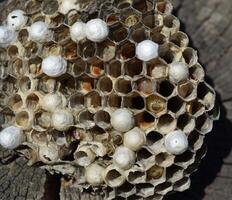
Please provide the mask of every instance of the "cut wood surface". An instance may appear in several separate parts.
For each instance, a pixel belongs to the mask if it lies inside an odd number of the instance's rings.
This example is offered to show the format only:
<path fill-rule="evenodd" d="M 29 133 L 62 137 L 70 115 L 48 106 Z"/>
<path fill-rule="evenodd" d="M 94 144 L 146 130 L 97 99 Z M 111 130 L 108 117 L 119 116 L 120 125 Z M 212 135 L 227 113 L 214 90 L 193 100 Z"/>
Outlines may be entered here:
<path fill-rule="evenodd" d="M 175 10 L 174 14 L 178 16 L 182 23 L 182 31 L 186 32 L 191 38 L 191 45 L 199 51 L 200 61 L 205 67 L 208 77 L 208 82 L 214 86 L 218 94 L 218 99 L 221 106 L 221 119 L 215 123 L 213 132 L 207 136 L 208 152 L 201 164 L 198 171 L 192 175 L 192 183 L 191 187 L 188 191 L 168 196 L 165 200 L 232 200 L 232 100 L 232 25 L 232 0 L 173 0 Z M 0 150 L 0 200 L 69 200 L 90 199 L 88 195 L 81 194 L 71 188 L 60 185 L 60 177 L 50 175 L 41 169 L 34 167 L 28 167 L 24 158 L 16 158 L 11 152 Z M 4 10 L 4 2 L 0 4 L 0 10 Z"/>

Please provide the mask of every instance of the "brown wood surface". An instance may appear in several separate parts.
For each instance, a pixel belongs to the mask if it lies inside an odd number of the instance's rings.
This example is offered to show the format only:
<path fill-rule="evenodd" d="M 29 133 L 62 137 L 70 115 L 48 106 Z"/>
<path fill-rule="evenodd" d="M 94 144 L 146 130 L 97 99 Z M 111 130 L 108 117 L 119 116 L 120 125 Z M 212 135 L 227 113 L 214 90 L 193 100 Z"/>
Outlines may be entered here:
<path fill-rule="evenodd" d="M 182 22 L 182 30 L 188 33 L 191 39 L 192 46 L 199 50 L 200 58 L 201 63 L 205 66 L 208 76 L 208 82 L 213 85 L 216 89 L 221 107 L 222 113 L 221 119 L 216 123 L 213 132 L 207 136 L 208 152 L 199 169 L 192 177 L 192 186 L 188 191 L 181 193 L 168 196 L 165 200 L 232 200 L 232 101 L 232 8 L 232 0 L 173 0 L 176 14 Z M 47 174 L 42 170 L 34 167 L 32 168 L 28 167 L 24 159 L 10 156 L 13 152 L 4 151 L 0 148 L 0 200 L 59 200 L 61 195 L 61 200 L 77 200 L 81 198 L 79 194 L 71 188 L 60 187 L 60 177 Z M 82 196 L 82 199 L 88 199 L 88 196 Z M 0 4 L 0 9 L 3 10 L 3 4 Z"/>

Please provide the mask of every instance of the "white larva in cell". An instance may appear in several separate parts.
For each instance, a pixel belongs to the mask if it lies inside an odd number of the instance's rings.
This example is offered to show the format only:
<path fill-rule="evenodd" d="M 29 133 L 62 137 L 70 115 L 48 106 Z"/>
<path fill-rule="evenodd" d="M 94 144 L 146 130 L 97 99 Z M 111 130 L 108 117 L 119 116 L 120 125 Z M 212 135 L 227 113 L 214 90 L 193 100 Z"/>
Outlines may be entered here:
<path fill-rule="evenodd" d="M 0 132 L 0 145 L 7 149 L 13 149 L 19 146 L 23 142 L 25 138 L 21 129 L 17 127 L 13 126 L 11 126 L 4 129 Z"/>
<path fill-rule="evenodd" d="M 187 137 L 182 131 L 178 130 L 170 133 L 165 137 L 165 147 L 168 153 L 176 155 L 179 155 L 183 153 L 187 150 L 188 146 L 188 141 Z"/>
<path fill-rule="evenodd" d="M 47 111 L 53 112 L 58 108 L 62 108 L 64 105 L 65 107 L 66 101 L 65 97 L 62 96 L 55 93 L 48 93 L 50 94 L 46 94 L 43 98 L 42 108 Z"/>
<path fill-rule="evenodd" d="M 137 45 L 136 50 L 136 54 L 137 58 L 143 61 L 149 61 L 158 57 L 158 53 L 159 45 L 156 43 L 150 40 L 145 40 L 141 42 Z"/>
<path fill-rule="evenodd" d="M 187 64 L 182 62 L 174 62 L 169 65 L 169 80 L 173 82 L 174 83 L 178 83 L 182 81 L 187 79 L 189 76 L 189 68 Z"/>
<path fill-rule="evenodd" d="M 59 8 L 59 11 L 63 14 L 67 14 L 69 11 L 74 10 L 79 10 L 80 8 L 79 3 L 78 5 L 77 0 L 61 0 Z"/>
<path fill-rule="evenodd" d="M 75 42 L 77 42 L 85 38 L 86 38 L 86 24 L 82 22 L 77 22 L 73 24 L 70 29 L 70 33 L 71 39 Z"/>
<path fill-rule="evenodd" d="M 40 21 L 38 21 L 34 23 L 28 28 L 29 34 L 30 39 L 36 42 L 38 42 L 42 43 L 48 41 L 52 39 L 52 32 L 49 28 L 48 24 L 45 24 L 47 23 Z"/>
<path fill-rule="evenodd" d="M 53 56 L 49 56 L 42 61 L 42 71 L 47 75 L 51 77 L 58 77 L 66 73 L 67 67 L 67 62 L 64 58 L 60 56 L 56 56 L 52 55 Z"/>
<path fill-rule="evenodd" d="M 135 161 L 135 153 L 133 151 L 126 147 L 122 146 L 118 147 L 117 147 L 113 156 L 113 161 L 115 165 L 122 169 L 126 169 L 124 170 L 131 168 L 132 164 L 133 165 Z"/>
<path fill-rule="evenodd" d="M 137 127 L 133 129 L 126 133 L 125 133 L 123 141 L 124 141 L 124 146 L 125 146 L 134 151 L 136 151 L 140 149 L 146 142 L 146 137 L 144 131 L 143 131 Z"/>
<path fill-rule="evenodd" d="M 133 128 L 135 121 L 133 115 L 133 113 L 129 110 L 125 108 L 121 108 L 123 109 L 119 109 L 112 113 L 111 118 L 111 123 L 114 129 L 121 132 L 126 132 Z"/>
<path fill-rule="evenodd" d="M 0 47 L 3 47 L 4 48 L 9 46 L 10 45 L 15 42 L 16 38 L 16 33 L 12 30 L 10 29 L 6 26 L 0 26 Z"/>
<path fill-rule="evenodd" d="M 15 10 L 11 12 L 10 12 L 8 16 L 7 17 L 7 23 L 8 27 L 9 27 L 14 30 L 18 31 L 19 30 L 25 26 L 28 20 L 28 17 L 27 17 L 25 12 L 21 10 Z"/>
<path fill-rule="evenodd" d="M 53 113 L 52 118 L 52 124 L 55 129 L 59 131 L 63 131 L 67 130 L 72 126 L 74 121 L 74 117 L 73 117 L 72 113 L 67 110 L 64 110 L 60 109 L 62 110 L 57 110 Z"/>
<path fill-rule="evenodd" d="M 95 164 L 92 164 L 86 168 L 86 172 L 85 173 L 86 179 L 88 183 L 94 186 L 98 186 L 102 184 L 104 181 L 103 177 L 104 169 L 103 167 L 99 165 L 94 163 Z"/>
<path fill-rule="evenodd" d="M 108 27 L 105 21 L 102 20 L 98 18 L 97 19 L 93 19 L 88 22 L 87 21 L 86 28 L 86 35 L 88 39 L 94 42 L 100 42 L 104 40 L 108 37 L 109 31 Z"/>

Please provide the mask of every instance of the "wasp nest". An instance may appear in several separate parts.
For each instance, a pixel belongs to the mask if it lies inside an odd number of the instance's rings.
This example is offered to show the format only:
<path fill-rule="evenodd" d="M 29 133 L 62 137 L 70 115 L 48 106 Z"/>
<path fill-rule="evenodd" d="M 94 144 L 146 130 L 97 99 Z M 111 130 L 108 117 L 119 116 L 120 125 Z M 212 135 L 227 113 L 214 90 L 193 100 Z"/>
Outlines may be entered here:
<path fill-rule="evenodd" d="M 106 199 L 161 199 L 169 192 L 186 190 L 190 184 L 190 174 L 195 171 L 205 152 L 203 143 L 206 133 L 211 131 L 215 114 L 215 92 L 204 80 L 205 75 L 203 67 L 198 62 L 197 52 L 188 46 L 189 40 L 186 34 L 180 31 L 180 21 L 171 14 L 172 6 L 168 0 L 108 0 L 103 2 L 70 0 L 30 0 L 26 2 L 19 0 L 9 5 L 8 15 L 0 29 L 0 55 L 1 59 L 0 82 L 0 118 L 2 128 L 0 142 L 5 148 L 14 149 L 29 160 L 28 164 L 32 165 L 39 162 L 42 166 L 50 171 L 68 176 L 75 181 L 74 185 L 81 190 L 101 195 Z"/>

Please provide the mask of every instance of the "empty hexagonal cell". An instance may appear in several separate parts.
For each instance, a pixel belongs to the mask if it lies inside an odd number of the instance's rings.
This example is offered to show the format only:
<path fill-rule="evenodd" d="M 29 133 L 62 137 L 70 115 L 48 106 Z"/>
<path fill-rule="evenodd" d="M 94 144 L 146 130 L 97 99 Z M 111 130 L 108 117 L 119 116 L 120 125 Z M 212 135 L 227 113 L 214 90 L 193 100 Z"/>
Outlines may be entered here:
<path fill-rule="evenodd" d="M 145 105 L 145 101 L 144 101 L 143 97 L 141 97 L 139 93 L 135 92 L 132 92 L 134 93 L 128 95 L 124 97 L 124 107 L 128 107 L 128 108 L 136 110 L 140 110 L 144 109 Z"/>
<path fill-rule="evenodd" d="M 90 59 L 87 64 L 87 70 L 86 70 L 89 75 L 94 77 L 98 77 L 104 74 L 105 68 L 104 70 L 105 65 L 104 67 L 104 62 L 100 59 L 96 57 L 95 57 L 91 59 Z"/>
<path fill-rule="evenodd" d="M 126 26 L 131 27 L 135 25 L 141 21 L 141 17 L 139 13 L 140 12 L 138 12 L 135 10 L 131 8 L 125 8 L 127 9 L 123 9 L 121 12 L 121 17 L 120 15 L 121 20 Z"/>
<path fill-rule="evenodd" d="M 86 69 L 86 62 L 85 62 L 80 58 L 79 58 L 75 60 L 70 63 L 70 68 L 69 66 L 68 71 L 72 76 L 77 77 L 78 77 L 84 73 Z"/>
<path fill-rule="evenodd" d="M 171 166 L 166 169 L 166 174 L 167 180 L 171 182 L 175 182 L 181 179 L 184 175 L 184 169 L 181 167 L 174 164 L 174 165 Z"/>
<path fill-rule="evenodd" d="M 194 161 L 194 153 L 193 153 L 188 150 L 187 151 L 180 155 L 178 155 L 175 157 L 175 161 L 176 165 L 177 165 L 184 168 L 186 165 L 189 165 L 193 163 Z"/>
<path fill-rule="evenodd" d="M 116 12 L 117 13 L 111 13 L 107 15 L 106 20 L 107 24 L 110 26 L 118 22 L 120 17 L 120 13 Z"/>
<path fill-rule="evenodd" d="M 160 46 L 159 50 L 159 54 L 162 59 L 169 64 L 173 62 L 178 61 L 180 60 L 182 56 L 182 52 L 180 48 L 172 43 L 166 43 L 161 46 Z"/>
<path fill-rule="evenodd" d="M 132 2 L 131 0 L 114 0 L 113 3 L 115 6 L 116 7 L 119 9 L 121 9 L 126 8 L 131 6 Z"/>
<path fill-rule="evenodd" d="M 110 114 L 105 110 L 101 110 L 97 112 L 96 112 L 94 116 L 94 120 L 97 126 L 99 126 L 101 128 L 106 129 L 110 127 L 111 126 L 110 119 Z"/>
<path fill-rule="evenodd" d="M 172 95 L 175 90 L 175 88 L 173 84 L 169 81 L 167 80 L 166 80 L 159 82 L 157 85 L 157 92 L 161 95 L 165 97 L 168 97 Z"/>
<path fill-rule="evenodd" d="M 136 81 L 136 88 L 140 93 L 146 97 L 147 96 L 152 94 L 155 90 L 155 82 L 148 78 L 142 78 Z"/>
<path fill-rule="evenodd" d="M 54 29 L 54 41 L 58 42 L 56 43 L 61 43 L 70 38 L 70 34 L 69 27 L 64 24 L 61 24 L 61 25 L 55 28 Z"/>
<path fill-rule="evenodd" d="M 54 28 L 59 26 L 60 24 L 64 23 L 65 19 L 65 16 L 63 14 L 59 13 L 56 13 L 49 18 L 49 22 L 48 22 L 50 26 Z"/>
<path fill-rule="evenodd" d="M 35 58 L 32 58 L 28 60 L 29 72 L 34 75 L 38 75 L 42 73 L 41 70 L 41 68 L 42 58 L 38 57 L 33 57 Z"/>
<path fill-rule="evenodd" d="M 201 134 L 197 131 L 195 130 L 191 132 L 188 137 L 189 145 L 189 146 L 191 149 L 191 150 L 195 152 L 201 148 L 203 144 L 204 140 L 204 136 L 203 135 L 199 135 Z"/>
<path fill-rule="evenodd" d="M 9 108 L 13 111 L 17 111 L 23 104 L 23 102 L 22 98 L 20 94 L 15 94 L 13 95 L 9 98 L 8 103 Z M 4 103 L 6 103 L 5 101 Z"/>
<path fill-rule="evenodd" d="M 139 60 L 136 58 L 133 59 L 125 63 L 124 67 L 125 69 L 125 74 L 131 77 L 132 77 L 142 74 L 143 70 L 143 62 Z"/>
<path fill-rule="evenodd" d="M 143 13 L 154 9 L 153 1 L 147 0 L 134 0 L 132 4 L 132 7 L 137 10 Z"/>
<path fill-rule="evenodd" d="M 212 87 L 205 82 L 203 82 L 199 84 L 197 88 L 197 97 L 202 100 L 204 101 L 202 102 L 205 106 L 207 110 L 211 110 L 214 106 L 215 104 L 215 100 L 216 96 L 215 92 Z"/>
<path fill-rule="evenodd" d="M 209 118 L 210 117 L 206 114 L 204 114 L 200 116 L 196 119 L 196 130 L 197 130 L 202 134 L 206 134 L 212 131 L 213 125 L 213 120 Z"/>
<path fill-rule="evenodd" d="M 166 113 L 167 109 L 167 103 L 166 99 L 163 98 L 163 97 L 156 95 L 149 95 L 151 96 L 147 97 L 146 102 L 147 105 L 147 109 L 157 115 L 160 115 Z"/>
<path fill-rule="evenodd" d="M 25 72 L 24 61 L 20 58 L 16 58 L 11 60 L 10 59 L 8 67 L 10 68 L 10 72 L 8 72 L 14 76 L 19 76 L 24 74 Z"/>
<path fill-rule="evenodd" d="M 126 174 L 127 178 L 127 180 L 128 182 L 134 184 L 134 185 L 140 183 L 146 182 L 147 175 L 146 171 L 144 171 L 142 167 L 139 167 L 135 166 L 131 168 L 131 170 L 130 168 Z"/>
<path fill-rule="evenodd" d="M 178 116 L 184 112 L 185 112 L 186 103 L 179 97 L 177 96 L 176 96 L 172 97 L 172 98 L 168 100 L 168 110 L 175 114 L 177 116 Z"/>
<path fill-rule="evenodd" d="M 28 40 L 29 34 L 27 29 L 21 29 L 18 33 L 18 40 L 23 44 L 21 45 L 25 45 L 26 44 Z"/>
<path fill-rule="evenodd" d="M 147 147 L 143 147 L 137 151 L 137 158 L 138 162 L 143 163 L 147 162 L 147 164 L 148 164 L 147 160 L 148 161 L 153 155 L 153 154 Z M 147 167 L 147 165 L 146 165 L 145 167 Z"/>
<path fill-rule="evenodd" d="M 96 48 L 95 43 L 92 42 L 88 40 L 84 41 L 80 41 L 78 44 L 78 52 L 80 56 L 84 59 L 89 59 L 94 57 L 96 53 Z"/>
<path fill-rule="evenodd" d="M 200 100 L 196 99 L 197 100 L 194 100 L 188 103 L 187 106 L 187 111 L 192 115 L 195 117 L 197 117 L 203 114 L 205 110 L 205 107 Z"/>
<path fill-rule="evenodd" d="M 136 189 L 135 185 L 131 184 L 127 182 L 126 181 L 123 185 L 117 188 L 117 195 L 123 197 L 123 198 L 127 198 L 134 194 L 136 194 Z"/>
<path fill-rule="evenodd" d="M 131 80 L 126 78 L 119 78 L 115 83 L 114 87 L 115 91 L 119 93 L 120 94 L 125 95 L 131 92 L 132 90 Z"/>
<path fill-rule="evenodd" d="M 147 39 L 148 38 L 148 34 L 145 27 L 144 28 L 142 24 L 139 24 L 134 27 L 133 28 L 131 34 L 131 38 L 134 42 L 139 43 Z"/>
<path fill-rule="evenodd" d="M 81 128 L 84 128 L 89 129 L 94 127 L 95 123 L 93 117 L 94 116 L 93 113 L 92 114 L 89 110 L 85 110 L 79 113 L 77 118 L 78 122 L 78 125 L 77 126 Z"/>
<path fill-rule="evenodd" d="M 183 132 L 188 133 L 189 133 L 195 129 L 195 119 L 191 116 L 187 114 L 182 114 L 184 115 L 179 116 L 177 122 L 177 127 L 183 131 Z"/>
<path fill-rule="evenodd" d="M 167 193 L 172 191 L 173 189 L 172 183 L 170 182 L 167 182 L 160 184 L 157 186 L 156 185 L 155 191 L 159 194 L 166 195 Z"/>
<path fill-rule="evenodd" d="M 74 42 L 70 40 L 70 41 L 63 46 L 63 50 L 62 54 L 65 59 L 70 60 L 76 59 L 78 57 L 77 54 L 77 44 Z"/>
<path fill-rule="evenodd" d="M 5 93 L 9 94 L 15 93 L 16 89 L 17 91 L 16 87 L 17 79 L 15 77 L 8 75 L 4 80 L 1 85 L 1 87 L 0 85 L 2 91 L 7 92 Z"/>
<path fill-rule="evenodd" d="M 202 66 L 198 63 L 194 65 L 189 68 L 189 70 L 190 80 L 193 81 L 199 82 L 204 80 L 205 74 L 205 72 Z"/>
<path fill-rule="evenodd" d="M 116 51 L 116 47 L 114 43 L 108 40 L 106 40 L 102 42 L 97 44 L 97 54 L 102 60 L 106 62 L 111 60 L 115 57 Z"/>
<path fill-rule="evenodd" d="M 117 43 L 118 43 L 126 39 L 128 35 L 128 29 L 125 27 L 120 23 L 117 23 L 113 24 L 111 27 L 110 25 L 109 37 L 111 40 Z"/>
<path fill-rule="evenodd" d="M 90 110 L 91 110 L 95 111 L 100 109 L 102 105 L 102 98 L 98 92 L 96 91 L 92 91 L 92 92 L 86 95 L 85 98 L 85 106 Z"/>
<path fill-rule="evenodd" d="M 52 55 L 57 55 L 57 56 L 61 54 L 63 50 L 62 46 L 52 41 L 45 43 L 42 48 L 42 56 L 45 57 Z"/>
<path fill-rule="evenodd" d="M 73 94 L 76 90 L 77 84 L 75 78 L 68 74 L 63 75 L 61 78 L 60 76 L 59 83 L 60 81 L 60 86 L 59 90 L 60 90 L 62 94 L 66 95 L 70 95 Z"/>
<path fill-rule="evenodd" d="M 169 114 L 165 114 L 161 116 L 158 120 L 157 126 L 158 130 L 162 133 L 168 133 L 176 129 L 177 124 L 177 120 L 171 115 Z"/>
<path fill-rule="evenodd" d="M 30 0 L 26 3 L 25 8 L 25 10 L 27 14 L 33 14 L 39 12 L 41 9 L 41 3 L 43 2 L 35 0 Z"/>
<path fill-rule="evenodd" d="M 85 93 L 91 92 L 94 88 L 94 79 L 86 75 L 82 75 L 84 76 L 81 76 L 79 81 L 80 83 L 79 82 L 82 91 Z"/>
<path fill-rule="evenodd" d="M 107 71 L 108 75 L 109 75 L 114 78 L 116 78 L 120 76 L 121 76 L 122 72 L 121 66 L 122 68 L 121 62 L 117 60 L 114 60 L 112 61 L 111 62 L 107 64 Z"/>
<path fill-rule="evenodd" d="M 111 92 L 113 88 L 113 84 L 112 80 L 108 77 L 106 76 L 101 77 L 98 81 L 97 86 L 98 90 L 99 90 L 104 93 L 109 93 Z"/>
<path fill-rule="evenodd" d="M 149 197 L 153 196 L 155 192 L 154 187 L 152 184 L 148 183 L 139 183 L 141 184 L 137 184 L 136 187 L 137 191 L 137 195 L 143 197 L 144 199 Z"/>
<path fill-rule="evenodd" d="M 161 152 L 163 153 L 159 153 L 158 156 L 157 154 L 155 160 L 158 166 L 164 167 L 168 167 L 172 165 L 174 162 L 174 160 L 175 156 L 173 155 L 171 155 L 165 152 Z"/>
<path fill-rule="evenodd" d="M 37 43 L 36 43 L 32 41 L 31 41 L 27 43 L 26 43 L 24 47 L 24 56 L 28 58 L 30 58 L 37 55 L 38 51 L 39 51 L 39 47 L 38 47 Z"/>
<path fill-rule="evenodd" d="M 153 116 L 149 113 L 146 111 L 144 111 L 140 113 L 135 116 L 135 118 L 137 126 L 143 129 L 146 129 L 154 126 L 155 122 L 155 120 L 154 116 Z"/>
<path fill-rule="evenodd" d="M 42 94 L 39 93 L 39 92 L 35 92 L 30 94 L 26 97 L 26 106 L 28 109 L 35 110 L 39 107 L 41 102 Z"/>
<path fill-rule="evenodd" d="M 122 43 L 121 43 L 118 48 L 119 48 L 119 55 L 120 59 L 125 60 L 131 59 L 131 58 L 135 57 L 135 44 L 130 42 L 131 41 L 126 41 Z"/>
<path fill-rule="evenodd" d="M 163 79 L 167 77 L 167 75 L 168 67 L 166 63 L 160 59 L 154 59 L 156 60 L 152 60 L 146 63 L 147 69 L 147 75 L 156 79 Z"/>
<path fill-rule="evenodd" d="M 27 92 L 33 90 L 35 86 L 34 83 L 34 82 L 31 77 L 27 76 L 22 77 L 19 81 L 19 89 L 23 92 Z"/>
<path fill-rule="evenodd" d="M 156 3 L 155 10 L 159 12 L 160 13 L 167 14 L 171 14 L 173 9 L 172 3 L 168 0 L 162 0 L 160 1 L 159 1 Z"/>
<path fill-rule="evenodd" d="M 28 110 L 21 110 L 17 112 L 15 117 L 15 121 L 16 125 L 24 130 L 27 130 L 31 128 L 33 121 L 33 113 Z"/>
<path fill-rule="evenodd" d="M 172 35 L 171 34 L 170 41 L 171 42 L 175 44 L 180 47 L 187 47 L 189 43 L 189 39 L 188 36 L 183 32 L 179 31 L 177 32 Z"/>
<path fill-rule="evenodd" d="M 185 177 L 175 183 L 173 186 L 173 188 L 175 191 L 182 192 L 190 188 L 190 186 L 191 182 L 189 177 Z"/>
<path fill-rule="evenodd" d="M 190 66 L 194 65 L 198 62 L 198 58 L 197 51 L 192 48 L 188 47 L 183 51 L 183 57 L 186 63 L 190 65 Z"/>
<path fill-rule="evenodd" d="M 178 85 L 177 92 L 178 90 L 178 95 L 183 99 L 186 101 L 190 101 L 196 99 L 197 95 L 196 85 L 189 81 L 187 81 L 183 83 Z"/>
<path fill-rule="evenodd" d="M 47 15 L 51 15 L 57 11 L 59 7 L 58 1 L 56 0 L 44 0 L 42 3 L 42 12 Z"/>
<path fill-rule="evenodd" d="M 84 96 L 83 94 L 78 92 L 78 93 L 73 94 L 70 98 L 69 101 L 69 107 L 73 109 L 80 109 L 84 108 L 84 102 L 85 104 L 84 100 Z"/>
<path fill-rule="evenodd" d="M 167 39 L 163 33 L 162 32 L 161 33 L 162 29 L 161 27 L 155 27 L 157 28 L 152 28 L 154 29 L 150 30 L 150 36 L 151 40 L 160 45 L 164 44 L 167 40 Z M 167 55 L 167 57 L 172 55 L 170 54 L 172 53 L 168 53 L 171 55 Z"/>
<path fill-rule="evenodd" d="M 164 29 L 163 31 L 166 32 L 166 31 L 170 31 L 170 33 L 174 33 L 178 31 L 179 31 L 180 27 L 180 22 L 178 18 L 173 15 L 169 15 L 165 16 L 163 21 Z"/>
<path fill-rule="evenodd" d="M 163 134 L 162 136 L 159 132 L 153 131 L 149 131 L 151 132 L 147 133 L 147 145 L 153 152 L 157 152 L 160 151 L 163 145 Z"/>
<path fill-rule="evenodd" d="M 109 106 L 115 108 L 120 108 L 121 106 L 122 101 L 122 97 L 116 94 L 117 93 L 113 93 L 108 96 L 108 101 L 107 101 Z"/>
<path fill-rule="evenodd" d="M 7 49 L 7 53 L 10 58 L 17 57 L 19 53 L 18 47 L 15 45 L 10 45 Z"/>
<path fill-rule="evenodd" d="M 142 21 L 145 26 L 151 29 L 153 29 L 153 28 L 161 26 L 163 23 L 163 17 L 159 15 L 157 15 L 152 12 L 145 14 L 143 17 Z"/>

